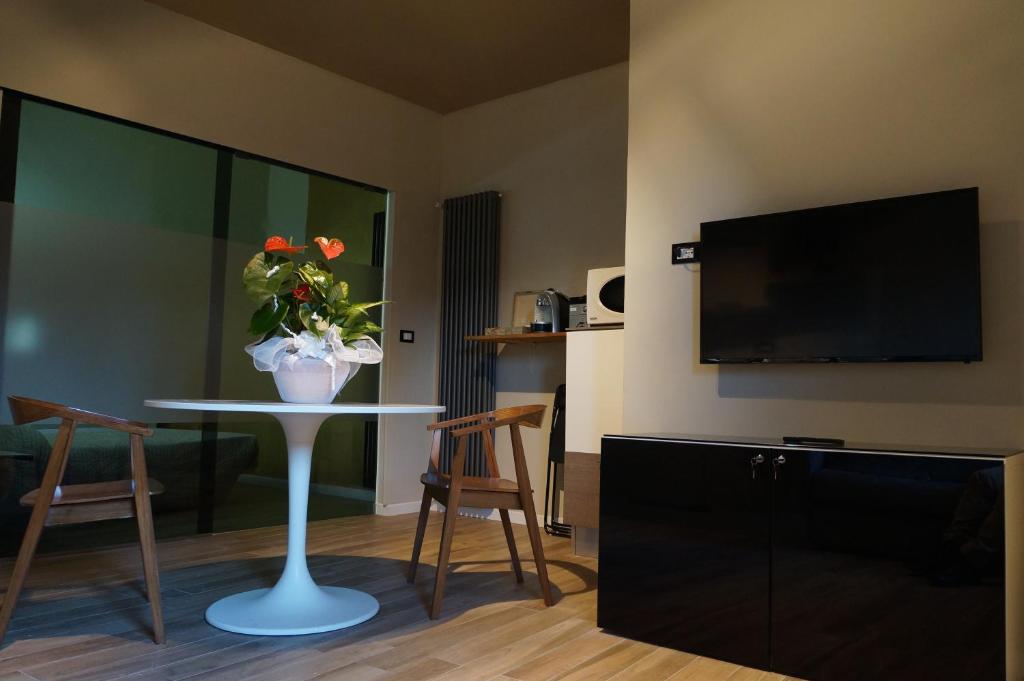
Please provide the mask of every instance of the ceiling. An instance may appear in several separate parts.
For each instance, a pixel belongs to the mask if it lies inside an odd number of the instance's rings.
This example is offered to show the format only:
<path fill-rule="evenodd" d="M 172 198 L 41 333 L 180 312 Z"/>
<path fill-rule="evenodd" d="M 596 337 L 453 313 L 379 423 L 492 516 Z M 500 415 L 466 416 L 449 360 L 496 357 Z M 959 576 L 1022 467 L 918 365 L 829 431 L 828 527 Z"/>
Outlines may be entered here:
<path fill-rule="evenodd" d="M 292 2 L 265 0 L 149 0 L 161 6 L 436 111 L 445 113 L 626 60 L 628 55 L 629 0 L 307 0 Z"/>

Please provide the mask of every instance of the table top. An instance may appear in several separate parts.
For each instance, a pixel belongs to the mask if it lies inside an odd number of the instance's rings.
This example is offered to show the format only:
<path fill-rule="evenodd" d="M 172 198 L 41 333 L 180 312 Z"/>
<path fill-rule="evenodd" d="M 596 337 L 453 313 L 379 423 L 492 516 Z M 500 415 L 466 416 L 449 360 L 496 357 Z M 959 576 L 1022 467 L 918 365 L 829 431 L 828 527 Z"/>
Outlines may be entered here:
<path fill-rule="evenodd" d="M 154 408 L 230 412 L 267 413 L 343 414 L 409 414 L 442 413 L 447 408 L 439 405 L 387 403 L 351 403 L 307 404 L 280 402 L 267 402 L 236 400 L 170 399 L 149 399 L 144 401 L 145 406 Z"/>

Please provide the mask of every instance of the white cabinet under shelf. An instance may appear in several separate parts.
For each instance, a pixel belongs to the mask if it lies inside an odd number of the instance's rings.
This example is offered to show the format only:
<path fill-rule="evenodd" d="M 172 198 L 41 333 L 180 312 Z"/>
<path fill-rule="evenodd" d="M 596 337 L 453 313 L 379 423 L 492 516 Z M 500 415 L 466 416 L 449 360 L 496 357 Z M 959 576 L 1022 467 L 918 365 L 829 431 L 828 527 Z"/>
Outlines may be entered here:
<path fill-rule="evenodd" d="M 573 549 L 578 554 L 596 556 L 599 503 L 601 438 L 605 434 L 622 433 L 624 353 L 624 331 L 621 327 L 569 332 L 566 336 L 566 450 L 564 485 L 564 521 L 573 526 Z"/>

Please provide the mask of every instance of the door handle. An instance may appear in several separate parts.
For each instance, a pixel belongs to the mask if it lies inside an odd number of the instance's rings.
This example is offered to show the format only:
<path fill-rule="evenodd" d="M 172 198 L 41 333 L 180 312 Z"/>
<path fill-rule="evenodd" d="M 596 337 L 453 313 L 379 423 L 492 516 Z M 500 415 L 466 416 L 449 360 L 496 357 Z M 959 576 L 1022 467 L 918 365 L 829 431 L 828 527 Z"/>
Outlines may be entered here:
<path fill-rule="evenodd" d="M 752 479 L 757 479 L 757 469 L 760 464 L 764 463 L 765 459 L 764 454 L 758 454 L 751 458 L 750 461 Z"/>
<path fill-rule="evenodd" d="M 777 480 L 778 476 L 779 468 L 786 463 L 785 455 L 781 454 L 775 457 L 774 457 L 772 462 L 773 466 L 773 479 Z"/>

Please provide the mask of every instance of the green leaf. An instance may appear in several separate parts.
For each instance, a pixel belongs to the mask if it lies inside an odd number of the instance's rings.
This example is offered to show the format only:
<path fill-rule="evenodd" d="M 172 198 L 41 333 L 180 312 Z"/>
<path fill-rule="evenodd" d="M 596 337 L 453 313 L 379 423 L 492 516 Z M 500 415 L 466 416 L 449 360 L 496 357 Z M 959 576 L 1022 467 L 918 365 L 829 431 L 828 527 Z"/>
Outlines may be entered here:
<path fill-rule="evenodd" d="M 349 329 L 352 335 L 364 335 L 372 333 L 378 333 L 382 331 L 382 328 L 375 323 L 370 321 L 365 321 Z"/>
<path fill-rule="evenodd" d="M 340 301 L 347 301 L 349 294 L 349 286 L 347 282 L 343 281 L 339 281 L 332 286 L 327 297 L 327 303 L 332 307 Z"/>
<path fill-rule="evenodd" d="M 288 313 L 288 306 L 282 302 L 272 298 L 252 315 L 248 331 L 252 336 L 263 335 L 273 330 L 284 320 Z"/>
<path fill-rule="evenodd" d="M 289 260 L 264 253 L 257 253 L 243 269 L 243 281 L 247 294 L 251 300 L 261 305 L 275 296 L 293 273 L 294 264 Z"/>
<path fill-rule="evenodd" d="M 304 303 L 299 306 L 298 312 L 298 316 L 302 324 L 305 328 L 319 337 L 321 335 L 316 328 L 316 322 L 312 318 L 314 311 L 313 307 L 308 303 Z"/>
<path fill-rule="evenodd" d="M 307 262 L 300 266 L 298 270 L 298 275 L 303 281 L 309 285 L 314 295 L 321 301 L 327 300 L 331 288 L 333 284 L 333 274 L 328 270 L 320 269 L 315 262 Z"/>
<path fill-rule="evenodd" d="M 389 301 L 376 301 L 372 302 L 355 303 L 348 305 L 342 314 L 355 319 L 367 314 L 367 311 L 372 308 L 386 304 Z"/>
<path fill-rule="evenodd" d="M 382 330 L 380 326 L 373 322 L 368 320 L 364 320 L 352 323 L 348 326 L 339 326 L 340 331 L 343 341 L 347 343 L 358 339 L 372 333 L 380 333 Z"/>

